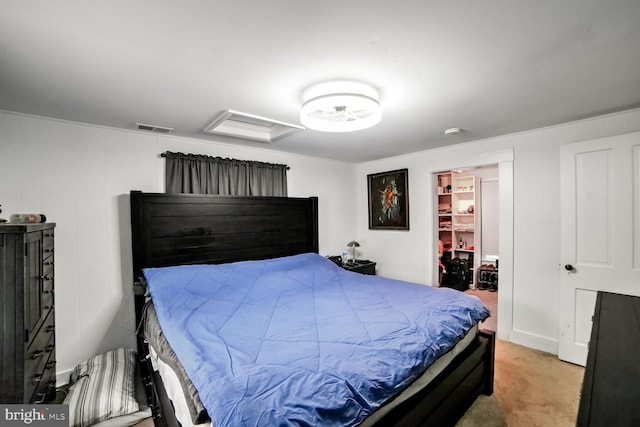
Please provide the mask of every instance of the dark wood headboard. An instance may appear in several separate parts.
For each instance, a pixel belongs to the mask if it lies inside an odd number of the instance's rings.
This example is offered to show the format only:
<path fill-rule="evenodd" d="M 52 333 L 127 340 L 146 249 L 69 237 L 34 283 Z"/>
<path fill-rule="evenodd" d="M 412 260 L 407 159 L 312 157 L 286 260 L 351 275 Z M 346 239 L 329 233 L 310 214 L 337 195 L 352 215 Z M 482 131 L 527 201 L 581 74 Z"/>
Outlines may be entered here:
<path fill-rule="evenodd" d="M 235 261 L 264 259 L 310 252 L 318 253 L 318 197 L 304 198 L 228 196 L 180 194 L 148 193 L 130 191 L 134 283 L 142 276 L 142 268 L 190 264 L 215 264 Z"/>

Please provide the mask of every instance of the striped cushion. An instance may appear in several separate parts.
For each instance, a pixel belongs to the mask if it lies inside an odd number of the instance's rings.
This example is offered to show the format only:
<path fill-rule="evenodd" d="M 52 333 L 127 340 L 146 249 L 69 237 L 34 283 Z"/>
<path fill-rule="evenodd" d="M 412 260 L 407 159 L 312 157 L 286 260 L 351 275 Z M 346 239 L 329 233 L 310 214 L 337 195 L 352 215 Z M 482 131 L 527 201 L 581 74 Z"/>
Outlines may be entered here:
<path fill-rule="evenodd" d="M 68 394 L 63 403 L 69 405 L 70 426 L 88 426 L 107 419 L 139 411 L 139 406 L 135 398 L 135 378 L 136 355 L 135 350 L 120 348 L 96 356 L 80 364 L 72 371 L 70 380 L 71 384 Z"/>

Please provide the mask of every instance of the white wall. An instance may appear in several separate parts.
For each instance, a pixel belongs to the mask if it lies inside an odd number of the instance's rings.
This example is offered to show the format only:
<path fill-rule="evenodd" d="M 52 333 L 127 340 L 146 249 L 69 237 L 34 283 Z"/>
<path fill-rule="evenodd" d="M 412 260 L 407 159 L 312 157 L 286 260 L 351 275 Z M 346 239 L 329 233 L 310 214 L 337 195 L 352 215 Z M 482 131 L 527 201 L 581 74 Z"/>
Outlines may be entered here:
<path fill-rule="evenodd" d="M 158 155 L 167 150 L 288 164 L 292 168 L 288 173 L 289 196 L 319 196 L 319 240 L 321 254 L 341 253 L 345 245 L 352 237 L 355 227 L 353 189 L 355 185 L 354 165 L 342 162 L 209 142 L 80 124 L 4 112 L 0 112 L 0 202 L 3 210 L 2 217 L 21 212 L 44 213 L 50 222 L 56 222 L 56 332 L 59 381 L 66 382 L 68 371 L 81 361 L 99 352 L 120 346 L 134 347 L 134 316 L 131 287 L 132 277 L 128 193 L 132 190 L 164 192 L 164 160 Z"/>
<path fill-rule="evenodd" d="M 290 164 L 288 193 L 292 196 L 318 196 L 320 200 L 320 250 L 322 254 L 341 253 L 346 242 L 356 238 L 361 244 L 357 256 L 378 261 L 378 273 L 385 276 L 427 284 L 434 275 L 434 217 L 432 171 L 486 163 L 487 154 L 499 150 L 512 150 L 515 155 L 512 181 L 514 201 L 513 247 L 513 285 L 509 292 L 501 288 L 500 297 L 509 296 L 507 303 L 512 309 L 505 337 L 517 343 L 557 353 L 560 272 L 559 151 L 563 144 L 640 130 L 640 109 L 628 112 L 507 136 L 355 165 L 341 162 L 223 144 L 59 121 L 4 112 L 0 112 L 0 201 L 4 217 L 20 212 L 43 213 L 58 224 L 56 234 L 56 306 L 58 370 L 61 377 L 78 362 L 101 351 L 121 345 L 134 346 L 134 337 L 128 192 L 132 190 L 163 192 L 164 163 L 158 153 L 169 150 Z M 367 207 L 367 174 L 409 168 L 410 232 L 368 230 Z"/>
<path fill-rule="evenodd" d="M 499 247 L 499 192 L 498 166 L 491 166 L 474 170 L 473 174 L 479 177 L 480 182 L 481 212 L 481 262 L 487 256 L 497 256 Z"/>
<path fill-rule="evenodd" d="M 481 262 L 490 257 L 498 256 L 499 252 L 499 195 L 499 183 L 497 178 L 492 180 L 481 180 L 481 200 L 482 205 L 481 230 Z"/>
<path fill-rule="evenodd" d="M 501 289 L 500 298 L 509 298 L 502 302 L 498 312 L 511 316 L 505 323 L 509 328 L 501 336 L 514 342 L 557 354 L 559 321 L 560 247 L 560 212 L 559 207 L 560 145 L 640 130 L 640 109 L 627 112 L 516 134 L 376 161 L 359 164 L 357 168 L 357 210 L 358 238 L 368 253 L 367 257 L 378 262 L 378 274 L 430 285 L 434 274 L 434 188 L 430 172 L 451 168 L 478 165 L 494 150 L 513 149 L 513 284 L 511 289 Z M 366 174 L 382 172 L 402 168 L 409 168 L 410 231 L 368 230 Z M 513 310 L 503 310 L 502 303 L 508 303 Z"/>

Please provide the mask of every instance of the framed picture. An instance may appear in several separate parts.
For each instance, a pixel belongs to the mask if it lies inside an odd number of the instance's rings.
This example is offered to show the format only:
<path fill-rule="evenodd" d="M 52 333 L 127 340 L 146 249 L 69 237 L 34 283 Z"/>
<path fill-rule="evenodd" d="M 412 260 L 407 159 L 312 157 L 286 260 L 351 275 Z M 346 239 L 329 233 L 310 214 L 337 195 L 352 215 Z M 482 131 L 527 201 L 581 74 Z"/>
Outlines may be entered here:
<path fill-rule="evenodd" d="M 369 229 L 378 229 L 409 230 L 408 174 L 407 168 L 393 171 L 368 175 L 369 215 Z"/>

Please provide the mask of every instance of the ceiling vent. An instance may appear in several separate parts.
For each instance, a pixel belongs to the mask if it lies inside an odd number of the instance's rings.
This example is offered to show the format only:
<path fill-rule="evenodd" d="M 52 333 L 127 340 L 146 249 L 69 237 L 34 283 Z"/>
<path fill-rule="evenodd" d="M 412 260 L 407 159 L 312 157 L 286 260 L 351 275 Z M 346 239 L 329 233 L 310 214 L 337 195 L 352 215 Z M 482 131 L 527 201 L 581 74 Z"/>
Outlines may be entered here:
<path fill-rule="evenodd" d="M 233 110 L 226 110 L 204 129 L 205 133 L 224 135 L 239 138 L 254 140 L 264 142 L 272 142 L 287 135 L 292 132 L 305 129 L 304 127 L 250 114 L 240 112 Z"/>
<path fill-rule="evenodd" d="M 159 133 L 168 134 L 172 133 L 174 130 L 174 128 L 163 127 L 159 126 L 152 125 L 140 123 L 136 123 L 138 130 L 141 130 L 155 132 Z"/>

